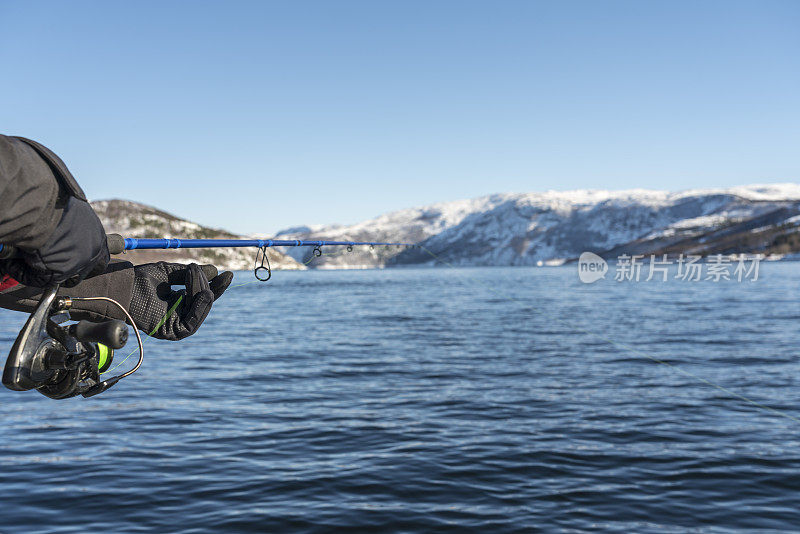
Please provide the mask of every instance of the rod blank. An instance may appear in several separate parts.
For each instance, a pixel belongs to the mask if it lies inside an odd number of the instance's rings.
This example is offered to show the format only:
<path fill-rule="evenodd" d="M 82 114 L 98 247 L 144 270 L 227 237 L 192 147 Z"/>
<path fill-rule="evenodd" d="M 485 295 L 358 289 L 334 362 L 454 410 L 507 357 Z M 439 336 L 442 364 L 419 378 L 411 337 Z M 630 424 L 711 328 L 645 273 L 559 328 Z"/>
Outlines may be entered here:
<path fill-rule="evenodd" d="M 124 238 L 124 250 L 160 249 L 197 248 L 237 248 L 256 247 L 260 248 L 269 247 L 310 247 L 333 246 L 356 246 L 363 245 L 386 246 L 391 245 L 412 246 L 412 243 L 351 241 L 271 240 L 243 240 L 221 239 L 148 239 Z"/>
<path fill-rule="evenodd" d="M 222 239 L 207 239 L 125 238 L 117 234 L 107 234 L 109 252 L 114 255 L 130 250 L 196 248 L 208 248 L 293 247 L 351 246 L 415 246 L 415 243 L 355 241 L 296 240 Z M 0 259 L 15 257 L 17 253 L 16 247 L 0 245 Z"/>

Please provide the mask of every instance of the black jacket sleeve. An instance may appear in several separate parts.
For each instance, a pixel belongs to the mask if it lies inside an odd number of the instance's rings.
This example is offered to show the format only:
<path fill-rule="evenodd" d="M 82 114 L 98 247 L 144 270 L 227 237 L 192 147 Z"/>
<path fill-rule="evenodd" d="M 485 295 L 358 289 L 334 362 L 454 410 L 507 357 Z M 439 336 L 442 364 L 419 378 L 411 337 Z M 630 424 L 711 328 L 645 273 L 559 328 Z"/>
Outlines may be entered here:
<path fill-rule="evenodd" d="M 60 220 L 67 193 L 49 165 L 32 146 L 19 139 L 0 135 L 0 243 L 15 245 L 22 248 L 37 249 L 44 245 Z"/>
<path fill-rule="evenodd" d="M 17 246 L 20 254 L 16 259 L 0 261 L 0 274 L 7 274 L 24 284 L 42 287 L 51 283 L 73 283 L 93 273 L 102 272 L 109 258 L 105 235 L 101 222 L 88 203 L 83 192 L 66 166 L 54 153 L 37 142 L 20 137 L 0 136 L 0 244 Z"/>

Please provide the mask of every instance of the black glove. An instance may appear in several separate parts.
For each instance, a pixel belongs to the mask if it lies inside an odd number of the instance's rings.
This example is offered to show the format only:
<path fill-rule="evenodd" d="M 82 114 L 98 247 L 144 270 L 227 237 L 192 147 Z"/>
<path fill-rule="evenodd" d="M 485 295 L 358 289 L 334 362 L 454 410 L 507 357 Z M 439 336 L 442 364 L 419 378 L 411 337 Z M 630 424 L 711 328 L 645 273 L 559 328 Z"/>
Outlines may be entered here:
<path fill-rule="evenodd" d="M 156 338 L 172 340 L 182 339 L 196 332 L 210 311 L 212 304 L 229 287 L 234 275 L 227 271 L 220 274 L 213 265 L 187 265 L 162 262 L 134 266 L 129 262 L 121 260 L 112 260 L 103 274 L 88 278 L 73 288 L 63 288 L 58 291 L 61 296 L 81 297 L 104 296 L 112 298 L 129 311 L 137 328 Z M 104 301 L 75 301 L 69 312 L 74 320 L 104 321 L 110 319 L 126 320 L 125 315 L 115 306 Z M 42 289 L 19 285 L 0 292 L 0 307 L 31 313 L 41 299 Z M 174 291 L 171 285 L 182 285 L 186 288 Z M 169 312 L 178 301 L 177 308 Z"/>
<path fill-rule="evenodd" d="M 233 273 L 227 271 L 219 274 L 215 266 L 194 264 L 186 265 L 163 262 L 134 266 L 134 285 L 129 310 L 139 329 L 156 338 L 172 340 L 179 340 L 189 336 L 197 331 L 210 311 L 213 303 L 229 286 L 233 278 Z M 175 292 L 171 285 L 182 285 L 186 288 Z M 173 312 L 168 313 L 180 298 L 181 301 Z"/>
<path fill-rule="evenodd" d="M 0 261 L 0 271 L 9 275 L 20 283 L 28 286 L 43 287 L 53 283 L 58 283 L 68 287 L 74 286 L 86 277 L 101 273 L 105 270 L 109 260 L 106 235 L 100 220 L 87 202 L 69 196 L 58 224 L 44 245 L 36 250 L 20 250 L 21 257 Z"/>

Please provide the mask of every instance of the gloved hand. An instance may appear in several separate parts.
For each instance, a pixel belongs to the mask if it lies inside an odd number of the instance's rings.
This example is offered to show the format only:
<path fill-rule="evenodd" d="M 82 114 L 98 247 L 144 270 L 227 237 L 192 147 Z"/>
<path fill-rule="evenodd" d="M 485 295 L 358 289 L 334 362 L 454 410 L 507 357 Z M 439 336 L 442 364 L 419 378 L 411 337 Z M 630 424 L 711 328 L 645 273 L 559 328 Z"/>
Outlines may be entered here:
<path fill-rule="evenodd" d="M 0 261 L 0 272 L 7 274 L 23 285 L 38 287 L 44 287 L 53 283 L 58 283 L 68 287 L 74 286 L 86 277 L 101 273 L 105 270 L 110 258 L 105 231 L 99 219 L 89 204 L 74 197 L 68 197 L 59 222 L 51 235 L 43 246 L 35 250 L 20 249 L 21 257 Z"/>
<path fill-rule="evenodd" d="M 197 331 L 208 314 L 214 301 L 227 289 L 233 278 L 233 274 L 227 271 L 219 274 L 215 266 L 193 264 L 187 265 L 164 262 L 153 263 L 134 266 L 129 262 L 121 260 L 112 260 L 104 273 L 88 278 L 73 288 L 63 288 L 58 291 L 60 296 L 83 297 L 104 296 L 112 298 L 128 310 L 134 320 L 136 327 L 147 334 L 160 339 L 179 340 L 191 335 Z M 110 319 L 127 320 L 115 305 L 102 301 L 75 301 L 69 312 L 74 320 L 104 321 Z M 31 313 L 41 299 L 42 289 L 19 285 L 0 292 L 0 307 Z M 173 290 L 172 285 L 184 285 L 185 289 Z"/>
<path fill-rule="evenodd" d="M 219 274 L 215 266 L 194 264 L 186 265 L 162 262 L 134 266 L 135 279 L 129 310 L 139 329 L 156 338 L 172 340 L 179 340 L 189 336 L 196 332 L 210 311 L 213 303 L 229 286 L 233 278 L 233 273 L 227 271 Z M 178 291 L 173 290 L 171 285 L 182 285 L 186 288 Z M 170 313 L 171 308 L 178 306 Z"/>

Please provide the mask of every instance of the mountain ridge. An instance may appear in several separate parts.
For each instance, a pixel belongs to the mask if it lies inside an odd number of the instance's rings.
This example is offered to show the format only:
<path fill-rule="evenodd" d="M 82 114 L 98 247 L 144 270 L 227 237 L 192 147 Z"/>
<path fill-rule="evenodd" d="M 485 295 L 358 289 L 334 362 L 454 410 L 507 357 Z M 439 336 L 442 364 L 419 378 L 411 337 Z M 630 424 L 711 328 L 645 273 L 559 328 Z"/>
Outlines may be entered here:
<path fill-rule="evenodd" d="M 528 193 L 503 193 L 397 210 L 351 225 L 342 224 L 301 226 L 286 229 L 271 237 L 290 239 L 411 242 L 422 245 L 441 261 L 457 265 L 543 265 L 564 263 L 589 250 L 608 258 L 623 254 L 675 254 L 758 253 L 780 257 L 800 252 L 800 183 L 778 183 L 719 188 L 693 189 L 674 192 L 648 189 L 551 191 Z M 108 230 L 136 237 L 206 237 L 247 238 L 226 231 L 200 226 L 153 207 L 122 200 L 93 202 Z M 320 268 L 324 269 L 389 267 L 403 265 L 428 265 L 436 262 L 426 250 L 390 247 L 356 248 L 351 254 L 340 251 L 314 259 L 305 248 L 287 248 L 270 251 L 277 268 Z M 250 249 L 221 249 L 191 253 L 193 257 L 216 261 L 227 268 L 251 268 L 254 254 Z M 160 255 L 179 251 L 156 251 Z"/>
<path fill-rule="evenodd" d="M 441 261 L 458 265 L 533 265 L 556 264 L 575 258 L 583 251 L 591 251 L 610 257 L 610 253 L 640 252 L 655 253 L 679 238 L 685 240 L 724 225 L 730 225 L 800 201 L 800 184 L 778 183 L 719 188 L 692 189 L 676 192 L 644 189 L 551 191 L 530 193 L 505 193 L 396 211 L 353 225 L 333 225 L 302 233 L 281 233 L 284 237 L 302 239 L 347 239 L 376 237 L 421 243 Z M 432 256 L 427 251 L 411 250 L 384 257 L 374 254 L 370 257 L 361 256 L 359 263 L 374 266 L 433 263 Z M 797 252 L 793 244 L 774 248 L 770 242 L 751 243 L 739 252 L 788 253 Z M 303 251 L 287 251 L 299 260 L 309 260 Z M 686 249 L 702 252 L 702 248 L 685 242 Z M 775 237 L 765 234 L 764 239 Z"/>

